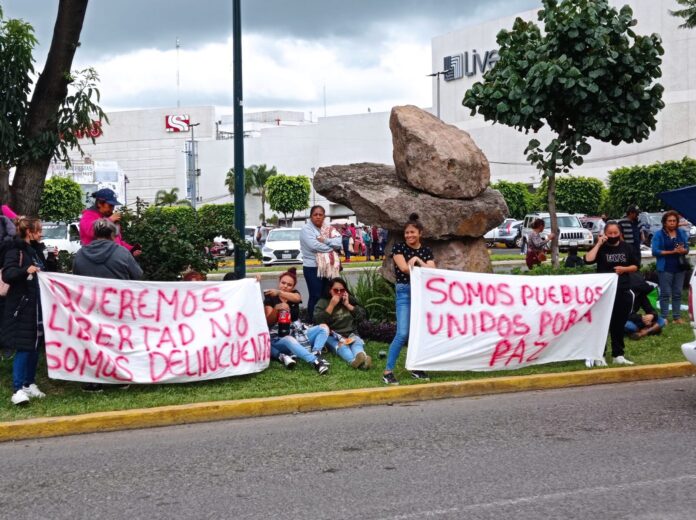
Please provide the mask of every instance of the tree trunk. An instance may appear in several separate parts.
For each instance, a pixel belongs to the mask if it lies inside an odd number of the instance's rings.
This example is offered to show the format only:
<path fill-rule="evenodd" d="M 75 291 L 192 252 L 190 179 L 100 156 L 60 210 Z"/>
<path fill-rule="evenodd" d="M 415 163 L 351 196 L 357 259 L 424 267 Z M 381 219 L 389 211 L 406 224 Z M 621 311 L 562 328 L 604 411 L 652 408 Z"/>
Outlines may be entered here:
<path fill-rule="evenodd" d="M 9 172 L 9 168 L 0 165 L 0 201 L 10 202 Z"/>
<path fill-rule="evenodd" d="M 554 268 L 559 268 L 559 254 L 558 245 L 559 237 L 557 221 L 555 193 L 556 187 L 556 177 L 554 171 L 549 171 L 547 175 L 548 183 L 548 202 L 550 218 L 550 233 L 554 233 L 555 235 L 552 241 L 552 264 Z"/>
<path fill-rule="evenodd" d="M 53 36 L 44 68 L 37 81 L 28 111 L 26 134 L 29 143 L 45 132 L 57 132 L 57 112 L 67 95 L 70 73 L 75 52 L 79 44 L 79 39 L 86 11 L 88 0 L 60 0 Z M 34 216 L 38 215 L 40 201 L 47 170 L 53 155 L 53 147 L 48 147 L 18 165 L 11 189 L 11 201 L 17 213 Z"/>

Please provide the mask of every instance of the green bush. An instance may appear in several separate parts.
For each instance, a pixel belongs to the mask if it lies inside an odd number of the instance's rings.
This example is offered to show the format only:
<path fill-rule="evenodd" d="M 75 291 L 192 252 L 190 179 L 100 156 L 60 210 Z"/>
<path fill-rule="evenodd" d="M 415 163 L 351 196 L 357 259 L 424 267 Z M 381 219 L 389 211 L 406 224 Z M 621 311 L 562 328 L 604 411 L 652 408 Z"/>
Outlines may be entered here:
<path fill-rule="evenodd" d="M 659 193 L 666 191 L 696 184 L 696 160 L 686 157 L 679 161 L 670 161 L 643 166 L 624 167 L 609 172 L 609 200 L 608 205 L 609 215 L 616 217 L 622 216 L 629 205 L 636 204 L 644 211 L 655 212 L 665 209 L 669 209 L 658 197 Z"/>
<path fill-rule="evenodd" d="M 226 238 L 232 239 L 233 235 L 238 235 L 235 228 L 235 207 L 231 202 L 226 204 L 207 204 L 200 207 L 197 211 L 203 237 L 210 242 L 216 237 L 221 235 Z"/>
<path fill-rule="evenodd" d="M 395 290 L 394 286 L 381 276 L 376 269 L 365 269 L 359 275 L 357 280 L 354 285 L 351 283 L 349 289 L 351 293 L 366 310 L 369 320 L 379 322 L 388 321 L 392 322 L 396 320 L 395 309 Z"/>
<path fill-rule="evenodd" d="M 522 219 L 529 213 L 535 209 L 534 205 L 535 203 L 534 196 L 530 193 L 526 184 L 521 182 L 499 181 L 492 185 L 492 188 L 499 191 L 503 196 L 508 207 L 510 217 L 518 219 Z"/>
<path fill-rule="evenodd" d="M 172 206 L 170 207 L 149 207 L 138 216 L 130 215 L 123 227 L 124 239 L 133 244 L 141 244 L 142 254 L 139 259 L 146 280 L 159 280 L 170 281 L 179 279 L 181 273 L 189 268 L 205 273 L 217 265 L 206 253 L 205 248 L 208 242 L 203 234 L 198 216 L 193 208 L 185 206 Z"/>
<path fill-rule="evenodd" d="M 78 183 L 71 179 L 66 177 L 53 177 L 46 181 L 41 197 L 41 202 L 39 210 L 39 216 L 43 221 L 64 222 L 68 223 L 79 219 L 81 213 L 84 208 L 84 202 L 82 189 Z"/>
<path fill-rule="evenodd" d="M 594 178 L 570 176 L 556 178 L 556 202 L 558 211 L 570 213 L 581 213 L 591 215 L 599 215 L 602 210 L 602 203 L 606 197 L 606 189 L 603 183 L 598 179 Z M 547 182 L 544 179 L 537 193 L 537 200 L 540 208 L 544 210 L 548 210 Z"/>

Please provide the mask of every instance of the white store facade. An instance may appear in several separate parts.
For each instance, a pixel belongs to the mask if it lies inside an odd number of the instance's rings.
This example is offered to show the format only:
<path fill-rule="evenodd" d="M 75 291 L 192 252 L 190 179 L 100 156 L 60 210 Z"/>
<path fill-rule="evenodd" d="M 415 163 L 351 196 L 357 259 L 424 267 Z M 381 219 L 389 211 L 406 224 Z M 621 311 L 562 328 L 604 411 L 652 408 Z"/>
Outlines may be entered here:
<path fill-rule="evenodd" d="M 215 106 L 204 107 L 164 108 L 109 113 L 110 122 L 94 145 L 84 142 L 84 150 L 93 160 L 116 161 L 128 179 L 128 202 L 134 201 L 136 196 L 152 203 L 158 190 L 178 187 L 182 198 L 191 190 L 187 179 L 187 141 L 191 140 L 191 125 L 198 123 L 193 129 L 197 149 L 196 168 L 200 170 L 197 185 L 197 204 L 231 202 L 224 183 L 226 173 L 234 164 L 233 143 L 227 130 L 228 116 L 216 114 Z M 666 105 L 659 115 L 657 129 L 646 142 L 618 146 L 592 141 L 592 151 L 583 166 L 574 170 L 572 174 L 596 177 L 605 180 L 609 171 L 622 166 L 645 164 L 696 155 L 696 30 L 677 29 L 681 20 L 670 15 L 669 10 L 678 8 L 675 0 L 625 0 L 611 2 L 617 6 L 630 4 L 638 21 L 636 32 L 640 34 L 658 33 L 662 37 L 664 49 L 661 84 L 666 88 L 663 98 Z M 371 113 L 319 118 L 318 122 L 307 121 L 295 111 L 245 115 L 245 165 L 265 164 L 285 174 L 310 176 L 321 166 L 365 162 L 392 163 L 392 142 L 388 125 L 389 113 Z M 444 71 L 458 61 L 462 77 L 441 79 L 438 99 L 437 81 L 433 80 L 433 113 L 437 112 L 438 102 L 442 119 L 467 131 L 490 160 L 492 181 L 504 180 L 537 184 L 540 179 L 535 169 L 526 163 L 523 151 L 531 137 L 507 127 L 485 123 L 480 116 L 472 117 L 461 102 L 467 89 L 482 76 L 481 71 L 495 63 L 496 35 L 500 29 L 511 28 L 516 16 L 536 21 L 536 9 L 432 38 L 432 72 Z M 259 223 L 260 203 L 258 197 L 246 196 L 247 223 Z M 311 202 L 325 204 L 330 215 L 344 216 L 348 209 L 331 204 L 313 192 Z M 547 143 L 552 137 L 542 129 L 537 138 Z"/>

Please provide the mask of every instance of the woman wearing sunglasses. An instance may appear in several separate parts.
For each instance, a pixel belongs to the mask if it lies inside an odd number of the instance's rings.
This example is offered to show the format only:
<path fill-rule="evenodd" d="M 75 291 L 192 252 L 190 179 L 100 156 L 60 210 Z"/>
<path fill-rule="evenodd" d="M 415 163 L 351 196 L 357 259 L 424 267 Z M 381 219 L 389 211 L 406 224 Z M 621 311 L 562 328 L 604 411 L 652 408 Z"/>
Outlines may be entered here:
<path fill-rule="evenodd" d="M 325 324 L 331 329 L 332 333 L 327 340 L 326 345 L 331 352 L 335 353 L 354 368 L 370 369 L 372 362 L 371 357 L 364 352 L 364 342 L 357 333 L 357 325 L 365 316 L 365 311 L 349 293 L 346 282 L 341 278 L 332 278 L 329 284 L 327 293 L 318 301 L 314 310 L 314 321 L 318 324 Z"/>

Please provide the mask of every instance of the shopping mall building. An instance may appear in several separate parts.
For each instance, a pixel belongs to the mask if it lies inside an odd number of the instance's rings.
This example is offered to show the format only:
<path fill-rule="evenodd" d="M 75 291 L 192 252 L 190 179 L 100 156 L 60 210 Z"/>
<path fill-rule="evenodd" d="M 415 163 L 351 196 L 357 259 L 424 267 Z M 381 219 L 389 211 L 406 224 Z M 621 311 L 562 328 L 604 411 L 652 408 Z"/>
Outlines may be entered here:
<path fill-rule="evenodd" d="M 217 114 L 214 106 L 113 112 L 94 145 L 87 143 L 83 147 L 93 161 L 116 161 L 124 174 L 128 203 L 138 197 L 151 202 L 158 190 L 178 187 L 182 196 L 193 197 L 194 179 L 197 204 L 227 202 L 231 200 L 224 183 L 226 173 L 234 164 L 231 117 Z M 618 6 L 629 3 L 638 21 L 636 32 L 643 34 L 658 33 L 662 37 L 664 49 L 661 84 L 665 87 L 664 100 L 666 105 L 659 115 L 657 129 L 646 142 L 616 146 L 592 141 L 592 152 L 574 174 L 606 179 L 608 172 L 616 167 L 676 159 L 696 153 L 696 30 L 677 29 L 681 20 L 670 15 L 668 10 L 677 8 L 675 0 L 623 0 L 611 2 Z M 287 174 L 300 174 L 311 177 L 320 166 L 368 161 L 392 163 L 391 135 L 388 126 L 389 113 L 373 113 L 319 118 L 318 122 L 308 121 L 302 113 L 277 111 L 245 115 L 245 165 L 266 163 Z M 458 31 L 434 37 L 432 41 L 432 72 L 451 71 L 442 75 L 439 84 L 433 78 L 433 114 L 439 110 L 442 119 L 469 132 L 491 162 L 492 181 L 507 180 L 538 184 L 538 172 L 526 163 L 523 152 L 530 137 L 507 127 L 486 123 L 479 116 L 471 117 L 461 103 L 466 91 L 497 60 L 495 36 L 500 29 L 511 27 L 516 16 L 536 20 L 536 10 L 463 28 Z M 258 197 L 246 196 L 248 223 L 257 223 L 260 207 Z M 313 192 L 313 202 L 325 203 L 331 216 L 346 215 L 347 209 L 329 203 Z M 542 130 L 539 138 L 542 142 L 550 140 L 551 136 Z"/>

